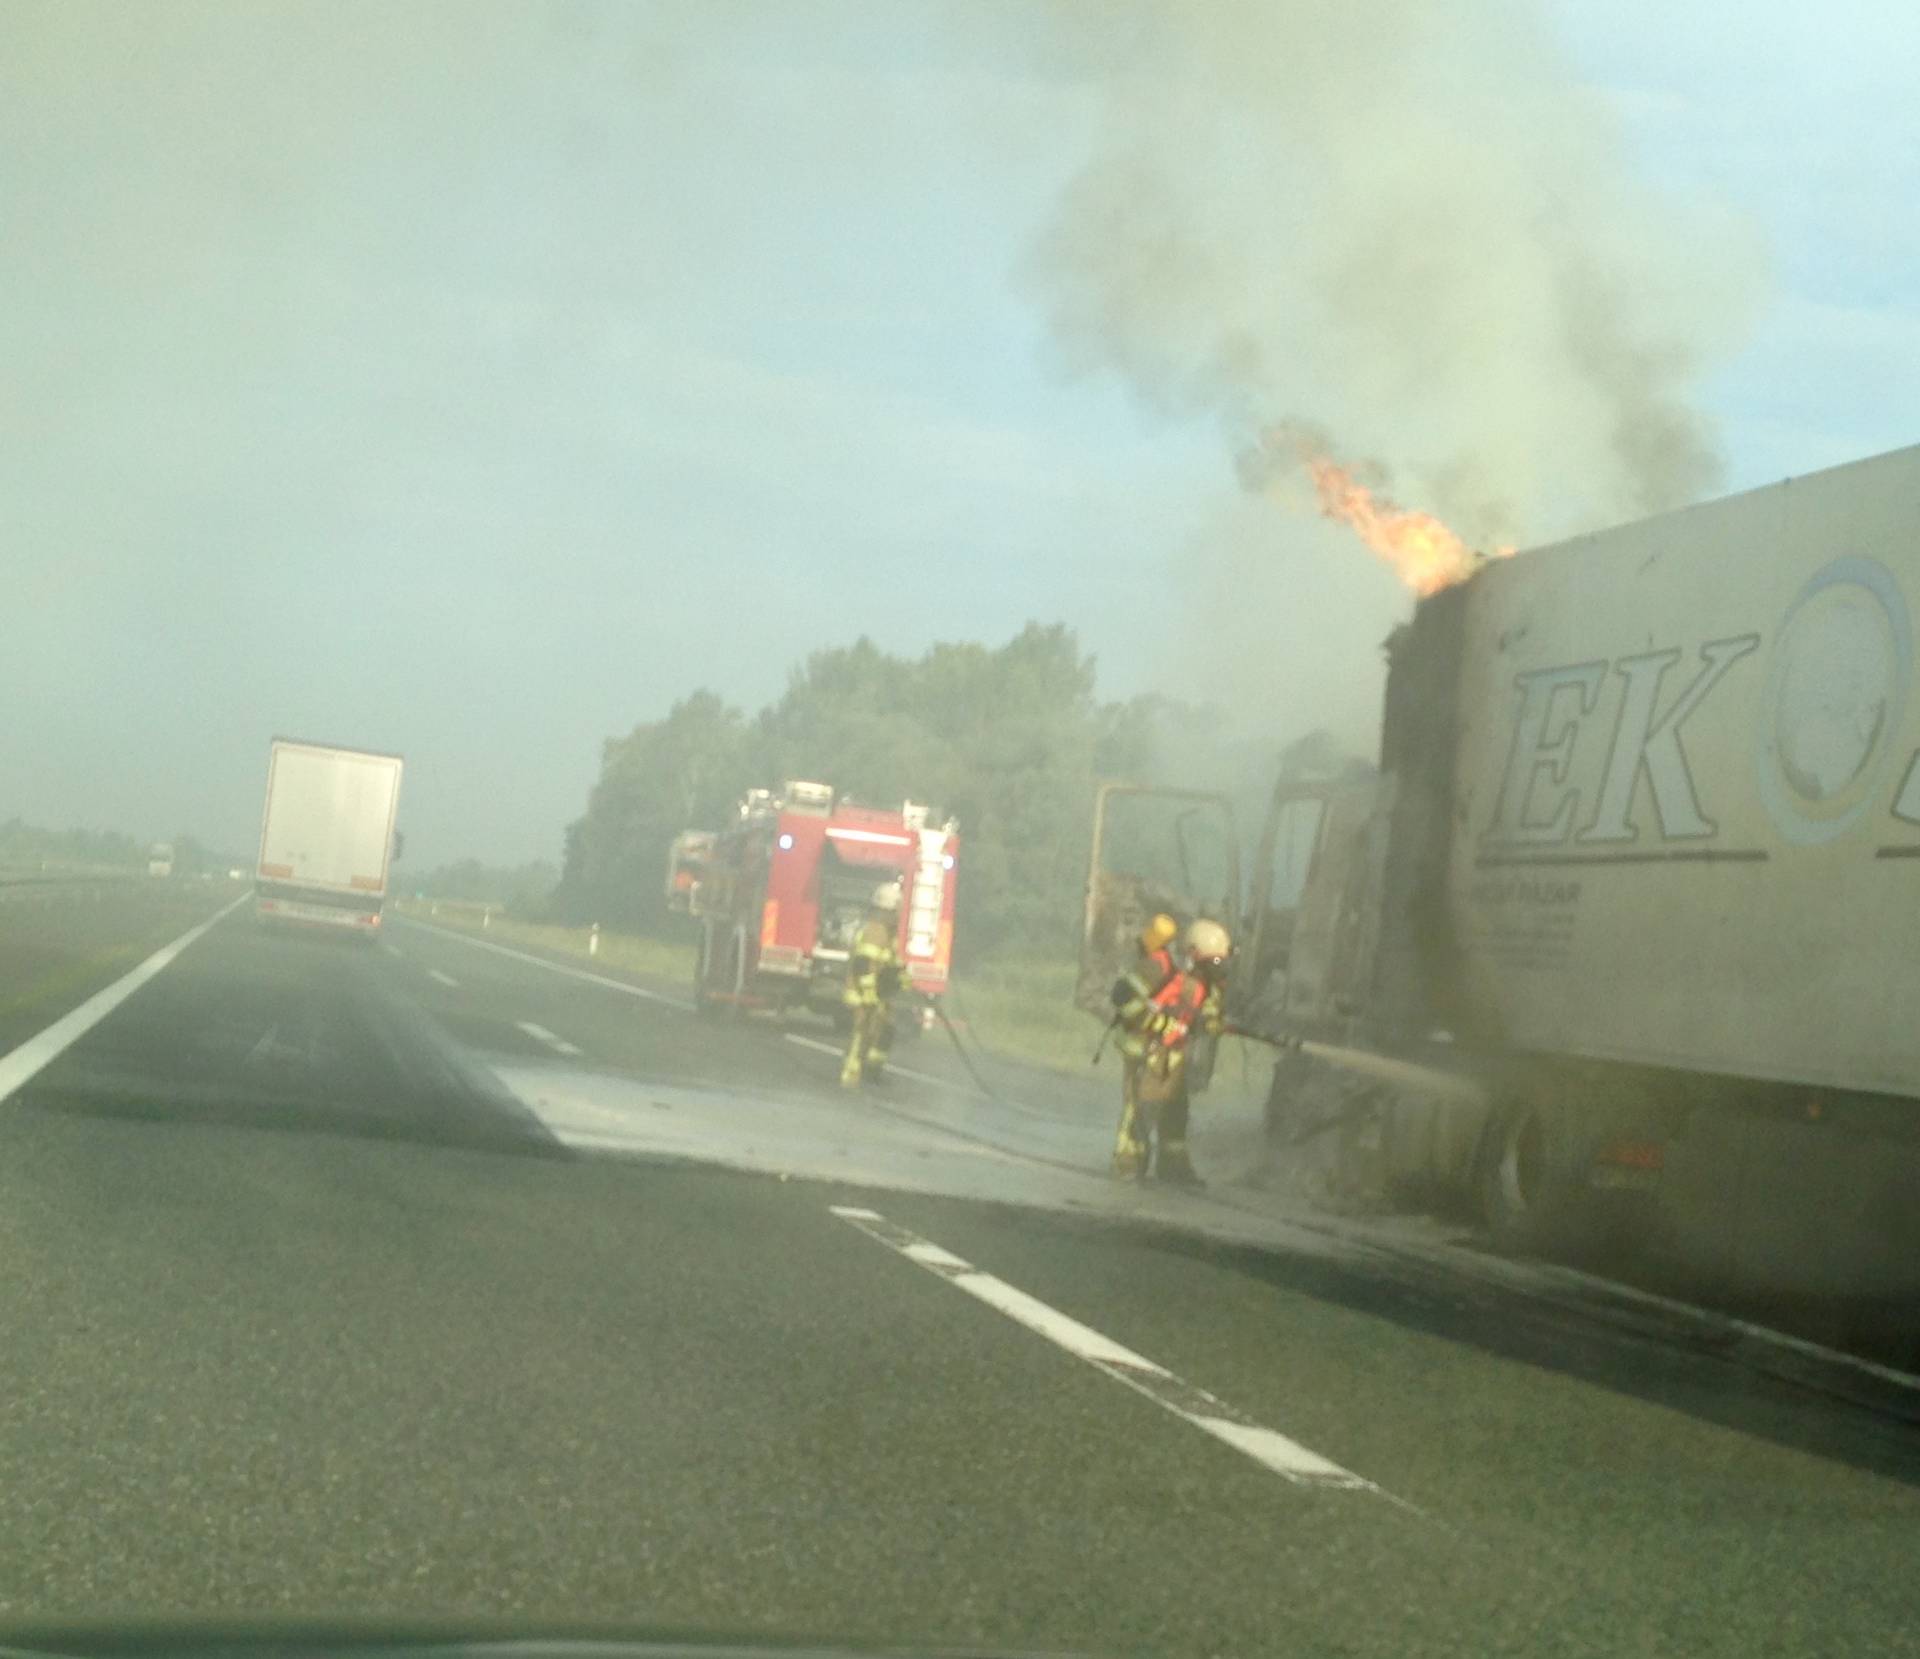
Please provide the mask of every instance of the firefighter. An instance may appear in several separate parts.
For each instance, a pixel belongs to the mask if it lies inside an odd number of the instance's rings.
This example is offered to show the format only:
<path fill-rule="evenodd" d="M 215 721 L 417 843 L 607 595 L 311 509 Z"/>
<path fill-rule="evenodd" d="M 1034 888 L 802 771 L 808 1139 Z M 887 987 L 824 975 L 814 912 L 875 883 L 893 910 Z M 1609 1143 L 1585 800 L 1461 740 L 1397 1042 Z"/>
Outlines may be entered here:
<path fill-rule="evenodd" d="M 1223 1028 L 1223 996 L 1231 939 L 1222 925 L 1202 918 L 1189 926 L 1184 942 L 1185 965 L 1153 996 L 1144 1029 L 1146 1039 L 1136 1091 L 1144 1123 L 1154 1143 L 1153 1173 L 1163 1181 L 1186 1186 L 1202 1185 L 1191 1161 L 1188 1145 L 1190 1095 L 1188 1062 L 1195 1035 L 1218 1036 Z"/>
<path fill-rule="evenodd" d="M 1121 1033 L 1118 1045 L 1122 1062 L 1122 1110 L 1113 1161 L 1114 1173 L 1123 1178 L 1137 1178 L 1145 1173 L 1149 1146 L 1138 1097 L 1139 1068 L 1147 1046 L 1147 1026 L 1155 994 L 1175 975 L 1177 968 L 1171 949 L 1180 929 L 1173 917 L 1160 912 L 1149 921 L 1139 934 L 1137 959 L 1131 970 L 1116 981 L 1110 997 L 1116 1010 L 1114 1021 Z"/>
<path fill-rule="evenodd" d="M 851 1015 L 850 1040 L 841 1075 L 842 1086 L 855 1089 L 865 1080 L 877 1080 L 886 1065 L 892 1034 L 891 1002 L 901 983 L 901 963 L 897 949 L 898 918 L 901 905 L 900 883 L 890 882 L 877 887 L 871 897 L 868 914 L 857 933 L 849 955 L 848 974 L 841 998 Z"/>

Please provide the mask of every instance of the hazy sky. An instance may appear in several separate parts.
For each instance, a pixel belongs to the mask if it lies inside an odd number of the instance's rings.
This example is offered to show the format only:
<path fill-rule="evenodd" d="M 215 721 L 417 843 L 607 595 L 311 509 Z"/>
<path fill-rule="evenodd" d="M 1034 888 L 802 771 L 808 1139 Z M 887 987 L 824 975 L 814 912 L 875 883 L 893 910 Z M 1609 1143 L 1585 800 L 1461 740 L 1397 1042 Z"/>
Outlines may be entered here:
<path fill-rule="evenodd" d="M 1071 372 L 1031 277 L 1031 255 L 1076 176 L 1113 132 L 1106 63 L 1079 15 L 1015 3 L 723 5 L 0 2 L 0 575 L 16 606 L 1 664 L 0 815 L 252 846 L 268 737 L 281 732 L 404 752 L 409 860 L 552 858 L 596 771 L 600 743 L 703 683 L 754 707 L 807 651 L 865 634 L 905 652 L 941 638 L 1003 639 L 1030 618 L 1068 621 L 1097 653 L 1111 695 L 1155 686 L 1269 706 L 1277 740 L 1323 722 L 1364 743 L 1377 692 L 1378 640 L 1405 604 L 1394 581 L 1331 530 L 1239 494 L 1219 420 L 1154 407 L 1118 372 Z M 1735 488 L 1913 442 L 1920 371 L 1920 117 L 1907 90 L 1920 63 L 1920 21 L 1903 5 L 1552 3 L 1541 15 L 1640 180 L 1754 276 L 1709 343 L 1695 389 Z"/>

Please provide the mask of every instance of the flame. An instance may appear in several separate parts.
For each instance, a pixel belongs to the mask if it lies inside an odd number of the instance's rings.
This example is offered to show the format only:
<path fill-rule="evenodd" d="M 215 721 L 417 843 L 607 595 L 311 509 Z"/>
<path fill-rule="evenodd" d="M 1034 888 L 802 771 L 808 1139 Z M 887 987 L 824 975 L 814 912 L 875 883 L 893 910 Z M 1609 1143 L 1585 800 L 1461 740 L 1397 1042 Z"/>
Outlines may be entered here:
<path fill-rule="evenodd" d="M 1353 530 L 1371 551 L 1392 567 L 1406 585 L 1422 598 L 1468 578 L 1487 557 L 1511 557 L 1513 547 L 1500 547 L 1485 555 L 1469 548 L 1462 538 L 1432 514 L 1402 507 L 1359 482 L 1351 471 L 1324 455 L 1308 453 L 1301 458 L 1313 482 L 1322 515 Z"/>

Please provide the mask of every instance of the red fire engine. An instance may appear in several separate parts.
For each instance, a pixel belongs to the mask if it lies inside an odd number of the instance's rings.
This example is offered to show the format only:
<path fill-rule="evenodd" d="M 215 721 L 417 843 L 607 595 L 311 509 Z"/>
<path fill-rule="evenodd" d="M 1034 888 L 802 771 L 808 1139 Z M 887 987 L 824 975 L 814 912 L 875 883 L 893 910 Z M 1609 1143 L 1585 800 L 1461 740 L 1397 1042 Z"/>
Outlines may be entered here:
<path fill-rule="evenodd" d="M 808 1005 L 837 1014 L 850 948 L 878 886 L 897 881 L 901 895 L 898 945 L 909 988 L 931 999 L 945 991 L 950 967 L 956 882 L 957 826 L 911 800 L 896 809 L 877 809 L 838 799 L 828 784 L 793 781 L 776 791 L 752 789 L 739 804 L 735 823 L 720 832 L 688 831 L 677 838 L 670 853 L 666 893 L 669 907 L 699 919 L 702 935 L 695 980 L 696 1007 L 781 1010 Z"/>

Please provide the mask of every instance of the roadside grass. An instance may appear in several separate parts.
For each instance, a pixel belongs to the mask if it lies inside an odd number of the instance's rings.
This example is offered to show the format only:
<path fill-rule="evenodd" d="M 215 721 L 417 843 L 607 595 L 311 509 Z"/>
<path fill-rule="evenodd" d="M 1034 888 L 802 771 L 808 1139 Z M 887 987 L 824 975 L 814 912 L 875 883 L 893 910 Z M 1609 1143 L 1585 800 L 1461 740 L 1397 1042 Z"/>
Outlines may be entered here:
<path fill-rule="evenodd" d="M 1077 971 L 1074 963 L 1036 958 L 986 959 L 956 975 L 949 1010 L 986 1052 L 1049 1069 L 1084 1075 L 1100 1034 L 1100 1024 L 1072 1004 Z"/>

